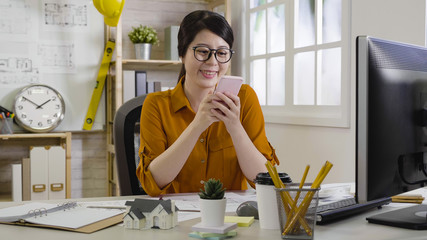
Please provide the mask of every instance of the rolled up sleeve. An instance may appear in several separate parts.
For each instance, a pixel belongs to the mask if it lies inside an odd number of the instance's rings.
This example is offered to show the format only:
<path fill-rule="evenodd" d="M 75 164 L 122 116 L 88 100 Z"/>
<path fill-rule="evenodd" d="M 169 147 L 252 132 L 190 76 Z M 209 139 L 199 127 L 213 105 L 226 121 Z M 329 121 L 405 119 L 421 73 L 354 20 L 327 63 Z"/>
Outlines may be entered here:
<path fill-rule="evenodd" d="M 153 94 L 148 94 L 143 105 L 141 117 L 140 122 L 141 129 L 140 130 L 140 144 L 139 153 L 140 161 L 136 173 L 145 192 L 151 196 L 157 196 L 166 193 L 170 184 L 161 189 L 159 187 L 153 177 L 148 167 L 152 161 L 166 149 L 166 137 L 164 132 L 162 129 L 159 111 Z"/>
<path fill-rule="evenodd" d="M 242 94 L 241 99 L 242 106 L 241 115 L 241 121 L 243 126 L 249 137 L 252 141 L 260 153 L 269 161 L 274 165 L 279 165 L 279 161 L 274 149 L 268 140 L 266 136 L 265 127 L 265 121 L 263 115 L 262 110 L 255 92 L 249 85 L 245 89 L 245 94 Z M 253 179 L 246 179 L 253 188 L 254 186 Z M 244 97 L 243 102 L 242 99 L 243 95 Z"/>

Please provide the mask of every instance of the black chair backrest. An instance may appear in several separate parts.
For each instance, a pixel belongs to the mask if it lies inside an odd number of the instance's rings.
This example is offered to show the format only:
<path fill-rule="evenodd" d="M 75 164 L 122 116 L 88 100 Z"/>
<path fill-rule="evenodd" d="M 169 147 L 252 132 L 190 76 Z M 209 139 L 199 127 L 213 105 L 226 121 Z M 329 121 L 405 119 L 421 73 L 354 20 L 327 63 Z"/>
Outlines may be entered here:
<path fill-rule="evenodd" d="M 115 155 L 117 166 L 118 178 L 120 190 L 120 195 L 124 196 L 129 195 L 137 195 L 146 194 L 142 188 L 136 175 L 136 166 L 135 151 L 139 150 L 135 146 L 135 131 L 139 136 L 139 127 L 136 131 L 135 126 L 139 126 L 142 105 L 145 99 L 146 95 L 141 95 L 124 103 L 116 112 L 113 125 L 114 142 L 115 150 Z"/>

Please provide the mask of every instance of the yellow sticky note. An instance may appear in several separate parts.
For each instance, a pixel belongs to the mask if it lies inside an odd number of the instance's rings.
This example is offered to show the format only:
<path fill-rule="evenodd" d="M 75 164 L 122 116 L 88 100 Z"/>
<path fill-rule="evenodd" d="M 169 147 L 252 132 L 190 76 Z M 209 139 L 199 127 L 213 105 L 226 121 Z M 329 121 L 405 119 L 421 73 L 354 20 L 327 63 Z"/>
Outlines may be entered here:
<path fill-rule="evenodd" d="M 248 227 L 253 223 L 254 219 L 254 217 L 252 216 L 248 217 L 244 216 L 225 216 L 224 222 L 231 223 L 238 223 L 236 224 L 240 227 Z"/>

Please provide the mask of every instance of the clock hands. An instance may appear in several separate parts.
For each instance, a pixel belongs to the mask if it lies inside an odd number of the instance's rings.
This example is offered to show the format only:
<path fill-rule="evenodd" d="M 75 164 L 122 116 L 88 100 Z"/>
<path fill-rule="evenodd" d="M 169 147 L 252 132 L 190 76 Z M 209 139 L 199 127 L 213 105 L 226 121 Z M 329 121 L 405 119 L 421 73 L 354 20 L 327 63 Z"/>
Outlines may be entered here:
<path fill-rule="evenodd" d="M 23 96 L 22 98 L 28 101 L 36 106 L 36 109 L 40 108 L 40 106 L 29 99 Z"/>
<path fill-rule="evenodd" d="M 46 101 L 37 107 L 36 109 L 43 108 L 41 107 L 52 100 L 50 99 Z"/>
<path fill-rule="evenodd" d="M 53 99 L 50 99 L 46 101 L 40 105 L 39 105 L 35 103 L 31 100 L 25 97 L 23 97 L 23 98 L 36 106 L 36 109 L 42 109 L 42 106 L 51 101 Z"/>

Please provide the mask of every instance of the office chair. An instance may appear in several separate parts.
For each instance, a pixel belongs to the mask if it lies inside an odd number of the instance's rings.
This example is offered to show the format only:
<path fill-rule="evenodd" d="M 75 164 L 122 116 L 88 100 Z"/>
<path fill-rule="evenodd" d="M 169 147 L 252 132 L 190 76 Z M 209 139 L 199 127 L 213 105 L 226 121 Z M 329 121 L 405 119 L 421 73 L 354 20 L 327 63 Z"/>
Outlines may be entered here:
<path fill-rule="evenodd" d="M 136 175 L 136 171 L 137 163 L 139 162 L 138 151 L 139 144 L 135 144 L 135 140 L 139 140 L 139 123 L 142 105 L 145 99 L 146 95 L 141 95 L 132 99 L 131 99 L 120 106 L 115 115 L 113 126 L 114 142 L 118 176 L 120 191 L 120 195 L 124 196 L 127 195 L 137 195 L 146 194 L 140 185 L 140 183 Z"/>

